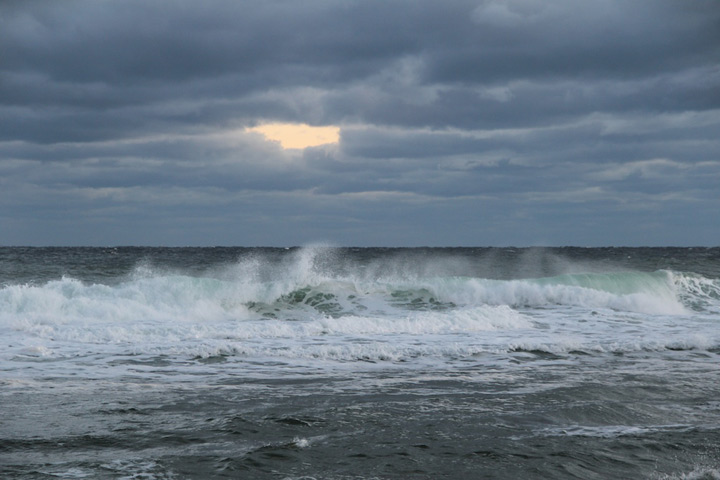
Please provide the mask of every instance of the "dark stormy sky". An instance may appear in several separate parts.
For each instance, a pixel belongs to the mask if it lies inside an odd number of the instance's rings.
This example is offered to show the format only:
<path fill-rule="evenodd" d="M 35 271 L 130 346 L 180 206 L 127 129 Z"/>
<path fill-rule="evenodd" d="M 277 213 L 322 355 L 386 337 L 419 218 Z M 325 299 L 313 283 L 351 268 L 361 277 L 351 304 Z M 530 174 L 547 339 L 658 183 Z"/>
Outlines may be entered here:
<path fill-rule="evenodd" d="M 101 0 L 3 1 L 0 5 L 0 245 L 301 245 L 316 242 L 356 246 L 561 245 L 718 245 L 720 241 L 720 3 L 716 0 L 413 0 L 193 1 Z M 247 128 L 274 122 L 340 127 L 339 143 L 290 150 Z"/>

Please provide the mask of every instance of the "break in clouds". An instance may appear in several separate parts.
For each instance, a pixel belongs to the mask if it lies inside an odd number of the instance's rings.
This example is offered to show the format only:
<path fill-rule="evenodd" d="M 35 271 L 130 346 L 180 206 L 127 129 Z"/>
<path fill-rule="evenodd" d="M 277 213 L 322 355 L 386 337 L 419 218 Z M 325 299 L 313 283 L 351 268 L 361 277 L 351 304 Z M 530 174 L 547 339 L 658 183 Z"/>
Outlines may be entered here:
<path fill-rule="evenodd" d="M 0 3 L 0 244 L 63 245 L 295 245 L 320 240 L 345 245 L 717 245 L 720 204 L 720 5 L 716 0 L 558 1 L 316 1 L 106 2 L 70 0 L 61 2 L 11 1 Z M 340 127 L 340 142 L 301 149 L 286 149 L 251 128 L 274 122 Z"/>

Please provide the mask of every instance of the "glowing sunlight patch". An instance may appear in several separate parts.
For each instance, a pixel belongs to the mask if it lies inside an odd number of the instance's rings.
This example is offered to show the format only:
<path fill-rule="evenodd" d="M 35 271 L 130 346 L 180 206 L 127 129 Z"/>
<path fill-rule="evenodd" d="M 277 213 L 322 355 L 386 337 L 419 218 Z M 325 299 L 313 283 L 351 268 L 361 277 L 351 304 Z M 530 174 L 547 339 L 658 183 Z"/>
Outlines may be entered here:
<path fill-rule="evenodd" d="M 316 127 L 305 124 L 295 124 L 271 123 L 247 129 L 248 131 L 261 133 L 269 140 L 278 141 L 284 149 L 302 149 L 308 147 L 339 142 L 339 127 L 331 126 Z"/>

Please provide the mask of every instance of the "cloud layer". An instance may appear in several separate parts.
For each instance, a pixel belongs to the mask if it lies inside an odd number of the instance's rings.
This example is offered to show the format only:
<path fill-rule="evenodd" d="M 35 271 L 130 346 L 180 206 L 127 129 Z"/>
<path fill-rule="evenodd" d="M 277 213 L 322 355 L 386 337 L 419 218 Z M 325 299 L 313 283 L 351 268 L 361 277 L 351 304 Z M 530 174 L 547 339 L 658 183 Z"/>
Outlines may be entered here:
<path fill-rule="evenodd" d="M 28 0 L 0 3 L 0 244 L 65 245 L 151 244 L 168 245 L 295 245 L 319 240 L 346 245 L 683 245 L 716 244 L 720 235 L 720 8 L 717 0 L 555 1 L 275 1 L 147 2 L 138 0 L 41 2 Z M 288 151 L 247 128 L 271 121 L 340 126 L 339 144 Z"/>

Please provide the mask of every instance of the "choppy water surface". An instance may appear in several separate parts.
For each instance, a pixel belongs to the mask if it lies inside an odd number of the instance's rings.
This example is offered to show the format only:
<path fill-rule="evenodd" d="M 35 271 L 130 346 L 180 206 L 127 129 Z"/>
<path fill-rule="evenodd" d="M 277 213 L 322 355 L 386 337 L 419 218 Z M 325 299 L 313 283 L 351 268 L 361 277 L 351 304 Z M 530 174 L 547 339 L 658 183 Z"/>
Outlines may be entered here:
<path fill-rule="evenodd" d="M 297 249 L 0 248 L 0 477 L 25 479 L 66 478 L 155 479 L 210 478 L 601 478 L 720 479 L 720 249 L 655 248 L 651 249 L 346 249 L 310 247 Z"/>

